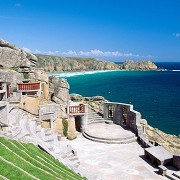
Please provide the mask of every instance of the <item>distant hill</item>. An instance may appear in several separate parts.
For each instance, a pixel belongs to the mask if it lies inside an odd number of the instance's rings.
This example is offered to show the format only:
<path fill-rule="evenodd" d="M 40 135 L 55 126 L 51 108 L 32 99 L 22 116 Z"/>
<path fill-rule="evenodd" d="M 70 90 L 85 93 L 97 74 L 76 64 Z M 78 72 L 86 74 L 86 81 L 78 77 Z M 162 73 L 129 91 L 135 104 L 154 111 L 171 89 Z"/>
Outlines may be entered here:
<path fill-rule="evenodd" d="M 36 56 L 38 60 L 36 66 L 38 68 L 42 68 L 47 72 L 54 72 L 73 71 L 77 71 L 100 70 L 113 70 L 117 69 L 132 70 L 156 70 L 157 68 L 157 66 L 149 60 L 143 61 L 136 61 L 128 60 L 121 64 L 116 64 L 116 63 L 98 59 L 94 58 L 90 58 L 70 57 L 64 57 L 56 56 L 42 55 L 36 54 Z"/>
<path fill-rule="evenodd" d="M 97 59 L 93 58 L 82 58 L 68 57 L 52 56 L 44 55 L 40 55 L 36 54 L 36 56 L 38 59 L 37 64 L 36 64 L 38 68 L 45 68 L 43 69 L 47 72 L 51 72 L 58 71 L 58 72 L 65 71 L 74 71 L 91 70 L 110 70 L 119 69 L 119 65 L 112 62 Z"/>

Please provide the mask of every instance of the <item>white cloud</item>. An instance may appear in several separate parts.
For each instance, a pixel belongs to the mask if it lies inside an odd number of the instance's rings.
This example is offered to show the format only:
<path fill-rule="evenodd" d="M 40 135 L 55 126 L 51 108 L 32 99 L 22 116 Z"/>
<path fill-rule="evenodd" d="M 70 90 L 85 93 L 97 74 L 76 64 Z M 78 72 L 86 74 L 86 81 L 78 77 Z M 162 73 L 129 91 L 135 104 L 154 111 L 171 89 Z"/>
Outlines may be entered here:
<path fill-rule="evenodd" d="M 180 37 L 180 33 L 177 33 L 176 32 L 175 37 L 179 38 Z"/>
<path fill-rule="evenodd" d="M 36 50 L 31 53 L 38 54 L 52 55 L 58 55 L 59 53 L 59 51 L 41 51 L 36 49 Z"/>
<path fill-rule="evenodd" d="M 33 52 L 28 48 L 24 47 L 20 48 L 29 53 Z"/>
<path fill-rule="evenodd" d="M 110 58 L 147 58 L 152 59 L 150 58 L 155 58 L 155 56 L 149 55 L 142 55 L 130 53 L 124 53 L 117 51 L 103 51 L 96 49 L 95 49 L 88 51 L 81 51 L 69 50 L 65 52 L 61 52 L 57 50 L 55 51 L 42 51 L 37 49 L 34 51 L 31 50 L 25 47 L 22 48 L 22 49 L 30 53 L 38 54 L 51 55 L 63 56 L 74 57 L 88 57 L 101 58 L 105 57 Z"/>
<path fill-rule="evenodd" d="M 96 49 L 88 51 L 76 51 L 70 50 L 66 52 L 63 52 L 62 55 L 71 56 L 69 55 L 76 56 L 81 56 L 96 57 L 140 57 L 140 55 L 136 54 L 128 53 L 124 53 L 117 51 L 103 51 Z"/>

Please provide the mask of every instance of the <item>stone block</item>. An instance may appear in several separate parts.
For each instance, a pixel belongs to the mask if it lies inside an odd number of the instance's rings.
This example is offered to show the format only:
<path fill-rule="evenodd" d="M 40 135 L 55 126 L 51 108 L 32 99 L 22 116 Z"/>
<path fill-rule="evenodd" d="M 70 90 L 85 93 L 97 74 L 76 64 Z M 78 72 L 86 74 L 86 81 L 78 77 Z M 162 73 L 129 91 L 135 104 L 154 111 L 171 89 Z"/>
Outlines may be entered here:
<path fill-rule="evenodd" d="M 54 121 L 54 131 L 61 135 L 63 135 L 63 128 L 62 119 L 58 118 Z"/>
<path fill-rule="evenodd" d="M 40 100 L 36 98 L 24 96 L 22 96 L 20 100 L 19 107 L 19 108 L 24 110 L 34 115 L 39 115 L 39 110 Z"/>
<path fill-rule="evenodd" d="M 76 120 L 72 119 L 68 121 L 68 139 L 72 139 L 71 140 L 76 138 L 77 137 L 76 132 L 75 121 Z"/>

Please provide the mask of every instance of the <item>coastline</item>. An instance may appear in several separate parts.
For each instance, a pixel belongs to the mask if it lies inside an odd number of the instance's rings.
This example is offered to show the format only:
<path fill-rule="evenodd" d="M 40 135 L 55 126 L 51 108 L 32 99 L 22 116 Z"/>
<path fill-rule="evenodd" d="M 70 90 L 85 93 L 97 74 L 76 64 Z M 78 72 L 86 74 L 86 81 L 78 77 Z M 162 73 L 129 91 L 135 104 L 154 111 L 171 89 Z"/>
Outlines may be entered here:
<path fill-rule="evenodd" d="M 93 74 L 100 73 L 113 72 L 117 71 L 122 72 L 147 72 L 145 71 L 149 72 L 154 71 L 152 72 L 157 71 L 157 72 L 162 71 L 180 71 L 180 70 L 168 70 L 164 69 L 150 70 L 142 70 L 126 69 L 115 69 L 113 70 L 94 70 L 78 71 L 62 71 L 46 72 L 48 76 L 50 76 L 54 75 L 58 77 L 69 77 L 81 75 Z"/>

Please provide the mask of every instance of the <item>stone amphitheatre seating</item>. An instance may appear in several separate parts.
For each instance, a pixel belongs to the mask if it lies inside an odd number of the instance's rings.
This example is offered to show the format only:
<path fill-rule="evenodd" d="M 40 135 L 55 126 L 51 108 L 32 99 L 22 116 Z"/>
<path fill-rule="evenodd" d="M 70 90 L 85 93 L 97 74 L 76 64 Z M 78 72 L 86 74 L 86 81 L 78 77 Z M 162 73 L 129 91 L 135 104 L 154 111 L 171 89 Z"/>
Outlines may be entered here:
<path fill-rule="evenodd" d="M 0 131 L 0 136 L 7 137 L 5 138 L 17 140 L 26 143 L 32 143 L 39 147 L 41 149 L 45 151 L 50 154 L 61 162 L 68 167 L 78 173 L 84 176 L 88 175 L 85 175 L 86 171 L 81 166 L 80 168 L 80 163 L 76 153 L 71 146 L 62 143 L 58 138 L 58 134 L 53 132 L 50 128 L 48 129 L 42 128 L 40 123 L 37 117 L 17 108 L 15 108 L 10 110 L 9 117 L 10 117 L 9 122 L 9 127 L 5 127 L 5 131 Z M 82 174 L 83 171 L 84 174 Z"/>

